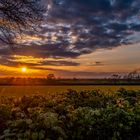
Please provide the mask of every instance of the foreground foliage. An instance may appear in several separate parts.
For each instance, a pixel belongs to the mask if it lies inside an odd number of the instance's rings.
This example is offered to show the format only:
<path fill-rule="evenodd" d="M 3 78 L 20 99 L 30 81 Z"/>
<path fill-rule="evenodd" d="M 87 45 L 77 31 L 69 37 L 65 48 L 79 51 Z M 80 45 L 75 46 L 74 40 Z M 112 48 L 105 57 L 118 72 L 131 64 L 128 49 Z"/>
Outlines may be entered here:
<path fill-rule="evenodd" d="M 38 140 L 125 140 L 139 140 L 140 138 L 140 91 L 130 91 L 123 89 L 121 89 L 115 92 L 103 92 L 99 90 L 91 91 L 84 91 L 78 92 L 71 90 L 66 91 L 68 92 L 62 93 L 52 94 L 44 96 L 38 95 L 30 96 L 26 96 L 19 98 L 0 97 L 0 140 Z"/>

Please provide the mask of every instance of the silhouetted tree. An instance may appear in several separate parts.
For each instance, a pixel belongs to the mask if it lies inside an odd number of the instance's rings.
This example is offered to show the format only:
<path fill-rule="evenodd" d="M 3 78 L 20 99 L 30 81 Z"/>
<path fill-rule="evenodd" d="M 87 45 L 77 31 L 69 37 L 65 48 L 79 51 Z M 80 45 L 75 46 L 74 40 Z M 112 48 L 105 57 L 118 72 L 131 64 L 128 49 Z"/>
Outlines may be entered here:
<path fill-rule="evenodd" d="M 37 25 L 38 22 L 42 20 L 43 16 L 44 9 L 46 9 L 41 6 L 41 0 L 0 0 L 0 40 L 5 43 L 12 44 L 14 43 L 14 39 L 18 36 L 22 35 L 20 34 L 27 30 L 32 29 L 35 27 L 35 23 Z"/>
<path fill-rule="evenodd" d="M 113 79 L 120 79 L 120 76 L 118 74 L 114 74 L 110 77 Z"/>
<path fill-rule="evenodd" d="M 56 79 L 54 74 L 48 74 L 47 77 L 48 80 L 55 80 Z"/>

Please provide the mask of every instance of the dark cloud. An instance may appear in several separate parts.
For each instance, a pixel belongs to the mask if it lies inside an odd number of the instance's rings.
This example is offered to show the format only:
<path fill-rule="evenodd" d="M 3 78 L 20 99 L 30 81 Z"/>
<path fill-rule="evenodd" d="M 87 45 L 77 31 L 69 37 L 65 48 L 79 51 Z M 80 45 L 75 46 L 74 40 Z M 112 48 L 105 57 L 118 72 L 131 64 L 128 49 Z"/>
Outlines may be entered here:
<path fill-rule="evenodd" d="M 12 54 L 20 55 L 24 55 L 47 58 L 49 57 L 58 58 L 76 58 L 84 54 L 88 54 L 99 49 L 110 49 L 124 44 L 135 43 L 134 37 L 135 33 L 140 31 L 140 9 L 139 11 L 140 4 L 140 0 L 46 0 L 49 5 L 49 12 L 45 15 L 47 15 L 47 21 L 40 26 L 40 31 L 36 35 L 39 39 L 28 41 L 30 40 L 25 40 L 23 43 L 24 46 L 15 48 L 14 50 L 9 50 L 11 49 L 5 47 L 0 49 L 0 55 L 14 55 Z M 80 65 L 76 63 L 66 62 L 60 62 L 60 65 Z M 32 33 L 28 34 L 32 37 L 34 36 Z M 54 66 L 54 61 L 50 63 Z M 59 65 L 59 63 L 55 63 L 55 65 Z"/>
<path fill-rule="evenodd" d="M 54 0 L 52 3 L 52 9 L 51 9 L 48 17 L 48 21 L 44 27 L 42 25 L 42 29 L 45 35 L 43 39 L 48 38 L 44 45 L 50 47 L 46 49 L 52 56 L 69 57 L 77 57 L 83 54 L 87 54 L 101 48 L 106 49 L 114 48 L 115 47 L 133 42 L 133 40 L 128 40 L 128 36 L 133 35 L 137 31 L 139 31 L 140 27 L 140 19 L 139 21 L 140 14 L 139 10 L 140 2 L 139 0 L 93 0 Z M 57 37 L 55 41 L 51 38 L 54 36 Z M 53 52 L 50 46 L 50 43 L 53 47 Z"/>

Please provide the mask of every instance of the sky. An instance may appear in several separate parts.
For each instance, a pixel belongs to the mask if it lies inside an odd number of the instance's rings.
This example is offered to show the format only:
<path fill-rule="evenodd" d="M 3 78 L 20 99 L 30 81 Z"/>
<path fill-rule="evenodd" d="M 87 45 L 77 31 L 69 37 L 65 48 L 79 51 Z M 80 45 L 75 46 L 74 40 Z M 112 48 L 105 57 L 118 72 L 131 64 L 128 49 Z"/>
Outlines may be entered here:
<path fill-rule="evenodd" d="M 16 46 L 14 49 L 7 45 L 1 44 L 0 51 L 0 76 L 32 76 L 36 77 L 40 76 L 43 77 L 50 73 L 54 73 L 57 77 L 70 78 L 74 77 L 87 78 L 92 78 L 105 77 L 113 73 L 127 73 L 136 70 L 140 70 L 140 7 L 140 0 L 42 0 L 43 5 L 46 6 L 47 11 L 44 15 L 45 19 L 37 28 L 37 32 L 27 32 L 23 34 L 21 39 L 15 39 L 23 45 Z M 26 73 L 22 73 L 21 70 L 22 67 L 26 67 L 28 69 Z"/>

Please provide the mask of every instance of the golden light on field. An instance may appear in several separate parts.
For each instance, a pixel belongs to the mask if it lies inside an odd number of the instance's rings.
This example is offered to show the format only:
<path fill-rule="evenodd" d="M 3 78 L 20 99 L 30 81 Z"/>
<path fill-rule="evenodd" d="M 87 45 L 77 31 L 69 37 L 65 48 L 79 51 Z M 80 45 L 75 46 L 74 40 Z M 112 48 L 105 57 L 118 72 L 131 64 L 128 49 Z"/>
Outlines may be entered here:
<path fill-rule="evenodd" d="M 23 73 L 27 72 L 27 68 L 26 67 L 22 67 L 21 70 L 22 74 Z"/>

